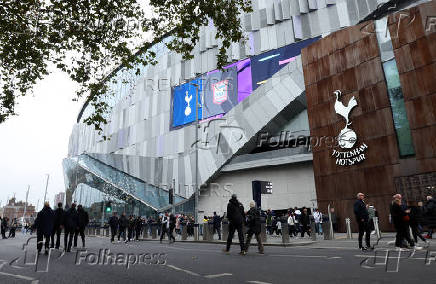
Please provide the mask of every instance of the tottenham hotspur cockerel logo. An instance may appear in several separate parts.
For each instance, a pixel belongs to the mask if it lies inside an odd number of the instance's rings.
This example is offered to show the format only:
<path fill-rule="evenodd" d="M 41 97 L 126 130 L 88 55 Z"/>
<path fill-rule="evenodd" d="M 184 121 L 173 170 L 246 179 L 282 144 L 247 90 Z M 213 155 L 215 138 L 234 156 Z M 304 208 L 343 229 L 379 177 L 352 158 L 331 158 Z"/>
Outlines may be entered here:
<path fill-rule="evenodd" d="M 340 101 L 342 94 L 340 90 L 337 90 L 333 93 L 336 97 L 336 101 L 334 105 L 334 109 L 337 114 L 341 116 L 345 119 L 345 126 L 340 132 L 337 138 L 339 147 L 343 149 L 352 149 L 357 141 L 357 135 L 354 130 L 348 127 L 352 124 L 349 117 L 351 112 L 358 104 L 356 99 L 354 96 L 348 101 L 347 105 Z M 336 159 L 336 164 L 342 166 L 349 165 L 353 165 L 364 160 L 365 156 L 363 152 L 368 148 L 366 144 L 362 143 L 359 147 L 357 147 L 353 150 L 348 150 L 344 152 L 340 152 L 334 149 L 332 154 Z"/>

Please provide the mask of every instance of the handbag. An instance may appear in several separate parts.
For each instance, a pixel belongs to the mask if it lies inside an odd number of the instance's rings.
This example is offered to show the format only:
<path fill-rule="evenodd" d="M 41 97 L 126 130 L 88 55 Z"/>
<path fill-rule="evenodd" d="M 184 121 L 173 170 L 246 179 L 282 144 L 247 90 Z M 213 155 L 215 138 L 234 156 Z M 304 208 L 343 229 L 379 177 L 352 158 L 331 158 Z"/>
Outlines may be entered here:
<path fill-rule="evenodd" d="M 408 222 L 410 221 L 410 216 L 409 215 L 405 215 L 404 217 L 403 215 L 403 221 Z"/>

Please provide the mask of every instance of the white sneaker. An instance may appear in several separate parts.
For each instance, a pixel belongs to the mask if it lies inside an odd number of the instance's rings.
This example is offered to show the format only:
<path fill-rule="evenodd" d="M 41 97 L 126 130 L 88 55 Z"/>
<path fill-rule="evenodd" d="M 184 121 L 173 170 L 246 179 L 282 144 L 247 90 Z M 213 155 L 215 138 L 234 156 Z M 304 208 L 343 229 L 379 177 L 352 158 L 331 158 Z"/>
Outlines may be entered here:
<path fill-rule="evenodd" d="M 399 247 L 395 247 L 396 249 L 396 251 L 401 251 L 399 252 L 404 251 L 409 251 L 407 249 Z"/>
<path fill-rule="evenodd" d="M 373 235 L 377 232 L 375 231 L 373 231 L 372 230 L 371 235 Z"/>
<path fill-rule="evenodd" d="M 412 249 L 417 250 L 421 250 L 424 248 L 419 246 L 415 246 L 413 247 L 412 248 Z"/>

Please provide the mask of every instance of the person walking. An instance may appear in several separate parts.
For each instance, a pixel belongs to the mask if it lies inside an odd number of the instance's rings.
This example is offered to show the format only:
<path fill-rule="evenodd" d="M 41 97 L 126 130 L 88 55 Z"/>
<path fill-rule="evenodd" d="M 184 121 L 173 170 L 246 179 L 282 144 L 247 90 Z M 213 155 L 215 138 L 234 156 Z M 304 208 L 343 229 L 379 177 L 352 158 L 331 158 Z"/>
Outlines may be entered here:
<path fill-rule="evenodd" d="M 428 229 L 428 233 L 426 237 L 427 238 L 432 240 L 432 236 L 434 228 L 436 228 L 436 202 L 433 198 L 432 196 L 428 196 L 426 197 L 427 201 L 423 209 L 424 209 L 424 214 L 425 224 L 427 225 Z"/>
<path fill-rule="evenodd" d="M 303 211 L 300 216 L 301 230 L 301 238 L 303 238 L 305 233 L 310 237 L 310 219 L 307 208 L 303 208 Z"/>
<path fill-rule="evenodd" d="M 165 234 L 169 235 L 168 236 L 169 241 L 171 241 L 171 239 L 169 233 L 169 228 L 170 222 L 168 214 L 168 212 L 166 212 L 164 216 L 162 218 L 161 223 L 161 227 L 160 242 L 161 244 Z"/>
<path fill-rule="evenodd" d="M 170 214 L 169 219 L 169 232 L 168 232 L 170 244 L 171 242 L 172 239 L 172 242 L 175 242 L 174 231 L 176 223 L 176 217 L 172 214 Z"/>
<path fill-rule="evenodd" d="M 416 203 L 417 202 L 412 202 L 409 207 L 410 207 L 410 220 L 409 224 L 412 231 L 413 237 L 415 244 L 418 243 L 418 237 L 427 245 L 429 245 L 429 242 L 422 236 L 422 232 L 423 212 L 422 208 L 424 203 L 420 202 Z"/>
<path fill-rule="evenodd" d="M 78 235 L 80 235 L 82 242 L 82 247 L 85 248 L 85 235 L 84 233 L 85 229 L 89 222 L 89 216 L 87 212 L 83 209 L 82 205 L 78 205 L 77 208 L 78 220 L 78 224 L 74 237 L 74 246 L 76 249 L 77 245 L 77 241 Z"/>
<path fill-rule="evenodd" d="M 409 224 L 410 218 L 409 214 L 411 209 L 404 209 L 402 205 L 402 196 L 399 194 L 395 194 L 393 197 L 394 199 L 392 203 L 391 210 L 392 221 L 397 232 L 396 236 L 395 245 L 398 251 L 404 248 L 403 241 L 405 240 L 409 243 L 410 247 L 417 250 L 423 248 L 419 247 L 416 247 L 414 242 L 411 238 L 409 234 Z"/>
<path fill-rule="evenodd" d="M 134 238 L 135 226 L 135 221 L 136 221 L 134 216 L 130 215 L 128 220 L 128 224 L 127 231 L 128 229 L 127 240 L 126 239 L 125 243 L 129 242 Z"/>
<path fill-rule="evenodd" d="M 41 251 L 44 242 L 45 254 L 48 254 L 50 240 L 54 225 L 54 212 L 50 207 L 48 202 L 45 202 L 42 211 L 38 212 L 37 217 L 35 221 L 35 225 L 37 230 L 37 245 L 38 255 Z M 44 241 L 45 238 L 45 243 Z"/>
<path fill-rule="evenodd" d="M 216 231 L 218 235 L 218 240 L 221 240 L 221 217 L 215 212 L 214 211 L 213 222 L 213 233 L 214 235 Z"/>
<path fill-rule="evenodd" d="M 315 207 L 313 215 L 315 224 L 315 230 L 318 235 L 322 235 L 322 217 L 323 219 L 322 213 L 318 211 Z"/>
<path fill-rule="evenodd" d="M 293 211 L 291 211 L 288 217 L 287 224 L 288 222 L 288 227 L 289 235 L 292 236 L 296 237 L 297 235 L 296 225 L 295 220 L 295 216 Z"/>
<path fill-rule="evenodd" d="M 120 236 L 124 237 L 123 238 L 123 241 L 126 241 L 126 228 L 128 227 L 128 223 L 129 223 L 125 212 L 123 212 L 121 216 L 118 221 L 119 221 L 119 225 L 118 223 L 119 229 L 118 238 L 118 242 L 120 242 Z"/>
<path fill-rule="evenodd" d="M 8 238 L 15 238 L 15 235 L 16 229 L 18 226 L 16 218 L 14 218 L 11 223 L 10 225 L 9 234 Z"/>
<path fill-rule="evenodd" d="M 138 216 L 135 221 L 135 240 L 138 241 L 139 241 L 139 238 L 141 234 L 143 226 L 143 221 L 141 217 L 139 216 Z"/>
<path fill-rule="evenodd" d="M 247 224 L 248 228 L 247 237 L 245 245 L 245 252 L 249 252 L 248 251 L 251 241 L 251 239 L 253 235 L 254 234 L 258 244 L 258 251 L 260 254 L 264 254 L 264 249 L 261 238 L 260 234 L 261 232 L 261 225 L 260 216 L 261 218 L 260 210 L 256 208 L 255 203 L 254 201 L 251 201 L 249 205 L 250 209 L 247 213 Z"/>
<path fill-rule="evenodd" d="M 53 231 L 51 237 L 51 246 L 49 247 L 59 249 L 60 245 L 60 239 L 63 225 L 64 221 L 63 222 L 64 216 L 64 211 L 62 207 L 62 203 L 60 201 L 57 205 L 58 207 L 54 212 L 54 226 Z M 54 240 L 56 234 L 56 245 L 54 241 Z"/>
<path fill-rule="evenodd" d="M 338 226 L 337 219 L 338 221 L 337 215 L 334 208 L 330 208 L 330 212 L 331 222 L 333 227 L 333 231 L 334 233 L 338 232 Z"/>
<path fill-rule="evenodd" d="M 69 209 L 65 212 L 64 219 L 64 250 L 67 252 L 71 252 L 72 242 L 73 242 L 73 238 L 77 229 L 78 229 L 78 215 L 75 202 L 73 203 Z"/>
<path fill-rule="evenodd" d="M 243 225 L 245 218 L 244 209 L 242 204 L 238 200 L 236 194 L 233 194 L 227 206 L 227 216 L 229 223 L 229 232 L 226 247 L 223 251 L 229 253 L 235 231 L 237 231 L 241 250 L 240 253 L 242 255 L 246 255 L 245 250 L 243 230 Z"/>
<path fill-rule="evenodd" d="M 1 231 L 2 239 L 7 239 L 6 235 L 7 225 L 7 217 L 5 217 L 2 219 L 0 218 L 1 221 L 0 226 Z"/>
<path fill-rule="evenodd" d="M 117 215 L 117 212 L 113 212 L 113 213 L 109 220 L 109 224 L 111 231 L 111 242 L 114 243 L 115 237 L 117 233 L 119 222 Z"/>
<path fill-rule="evenodd" d="M 353 208 L 357 223 L 358 223 L 359 233 L 358 241 L 359 247 L 360 250 L 365 251 L 371 248 L 370 243 L 370 237 L 371 229 L 369 225 L 369 216 L 366 204 L 365 205 L 364 199 L 365 195 L 362 193 L 358 193 L 357 195 L 357 199 L 354 204 Z M 364 233 L 365 237 L 366 247 L 363 247 L 362 243 Z"/>

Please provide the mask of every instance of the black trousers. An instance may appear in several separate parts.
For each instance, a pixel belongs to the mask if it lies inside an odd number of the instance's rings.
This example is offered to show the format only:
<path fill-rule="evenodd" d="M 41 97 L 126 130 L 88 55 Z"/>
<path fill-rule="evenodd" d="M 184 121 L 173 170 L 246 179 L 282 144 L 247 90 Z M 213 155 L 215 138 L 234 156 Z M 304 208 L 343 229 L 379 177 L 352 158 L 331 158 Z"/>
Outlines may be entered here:
<path fill-rule="evenodd" d="M 142 228 L 137 228 L 136 230 L 136 234 L 135 238 L 136 236 L 136 240 L 139 240 L 139 238 L 141 234 Z"/>
<path fill-rule="evenodd" d="M 171 234 L 170 233 L 170 229 L 165 226 L 162 226 L 160 234 L 160 241 L 162 241 L 166 233 L 167 235 L 169 240 L 173 239 L 172 238 Z"/>
<path fill-rule="evenodd" d="M 59 249 L 60 245 L 60 238 L 62 230 L 60 226 L 54 228 L 52 233 L 51 236 L 51 246 L 49 247 Z M 56 234 L 56 246 L 54 243 L 54 238 Z"/>
<path fill-rule="evenodd" d="M 85 227 L 81 227 L 75 231 L 74 238 L 74 247 L 77 247 L 77 243 L 78 235 L 82 236 L 81 237 L 82 242 L 82 246 L 85 247 L 85 235 L 84 233 Z"/>
<path fill-rule="evenodd" d="M 369 247 L 370 247 L 370 240 L 371 228 L 369 224 L 369 222 L 363 221 L 358 221 L 359 236 L 358 237 L 359 248 L 361 248 L 363 247 L 362 243 L 363 239 L 363 235 L 365 234 L 365 238 L 366 246 Z"/>
<path fill-rule="evenodd" d="M 422 233 L 420 226 L 421 225 L 412 225 L 410 226 L 412 230 L 413 236 L 415 243 L 419 242 L 417 241 L 418 237 L 424 242 L 426 242 L 426 239 L 422 236 L 421 232 Z"/>
<path fill-rule="evenodd" d="M 134 234 L 134 230 L 132 228 L 128 228 L 128 240 L 129 242 L 132 238 L 133 240 Z"/>
<path fill-rule="evenodd" d="M 123 227 L 121 227 L 119 228 L 118 239 L 119 242 L 121 234 L 123 237 L 124 242 L 126 240 L 125 229 L 127 228 Z"/>
<path fill-rule="evenodd" d="M 214 227 L 214 233 L 217 232 L 219 240 L 221 240 L 221 231 L 220 227 Z"/>
<path fill-rule="evenodd" d="M 395 227 L 397 231 L 395 243 L 396 248 L 397 247 L 402 247 L 403 244 L 403 240 L 406 240 L 412 248 L 415 244 L 413 240 L 412 240 L 410 235 L 409 232 L 409 226 L 408 226 L 404 224 L 396 224 Z"/>
<path fill-rule="evenodd" d="M 44 247 L 47 251 L 49 248 L 51 234 L 45 235 L 41 232 L 38 231 L 37 234 L 37 248 L 38 252 L 40 252 L 42 248 L 44 242 Z M 45 238 L 45 243 L 44 241 Z"/>
<path fill-rule="evenodd" d="M 261 235 L 259 231 L 259 233 L 255 233 L 251 230 L 249 230 L 247 234 L 247 237 L 245 245 L 245 251 L 248 251 L 250 244 L 252 236 L 255 235 L 256 241 L 257 239 L 258 248 L 259 252 L 262 252 L 262 254 L 264 250 L 261 238 Z"/>
<path fill-rule="evenodd" d="M 117 234 L 117 227 L 111 227 L 111 241 L 113 242 L 115 238 L 115 237 Z"/>
<path fill-rule="evenodd" d="M 238 225 L 235 225 L 231 223 L 229 223 L 229 234 L 227 239 L 227 243 L 226 250 L 229 251 L 232 244 L 234 234 L 237 229 L 241 251 L 245 251 L 244 242 L 243 228 L 242 224 Z"/>
<path fill-rule="evenodd" d="M 309 226 L 304 224 L 304 225 L 301 226 L 301 237 L 303 238 L 305 233 L 307 233 L 308 236 L 310 236 Z"/>
<path fill-rule="evenodd" d="M 70 228 L 65 228 L 64 233 L 64 249 L 68 251 L 72 250 L 71 249 L 73 239 L 75 232 L 75 230 Z"/>

